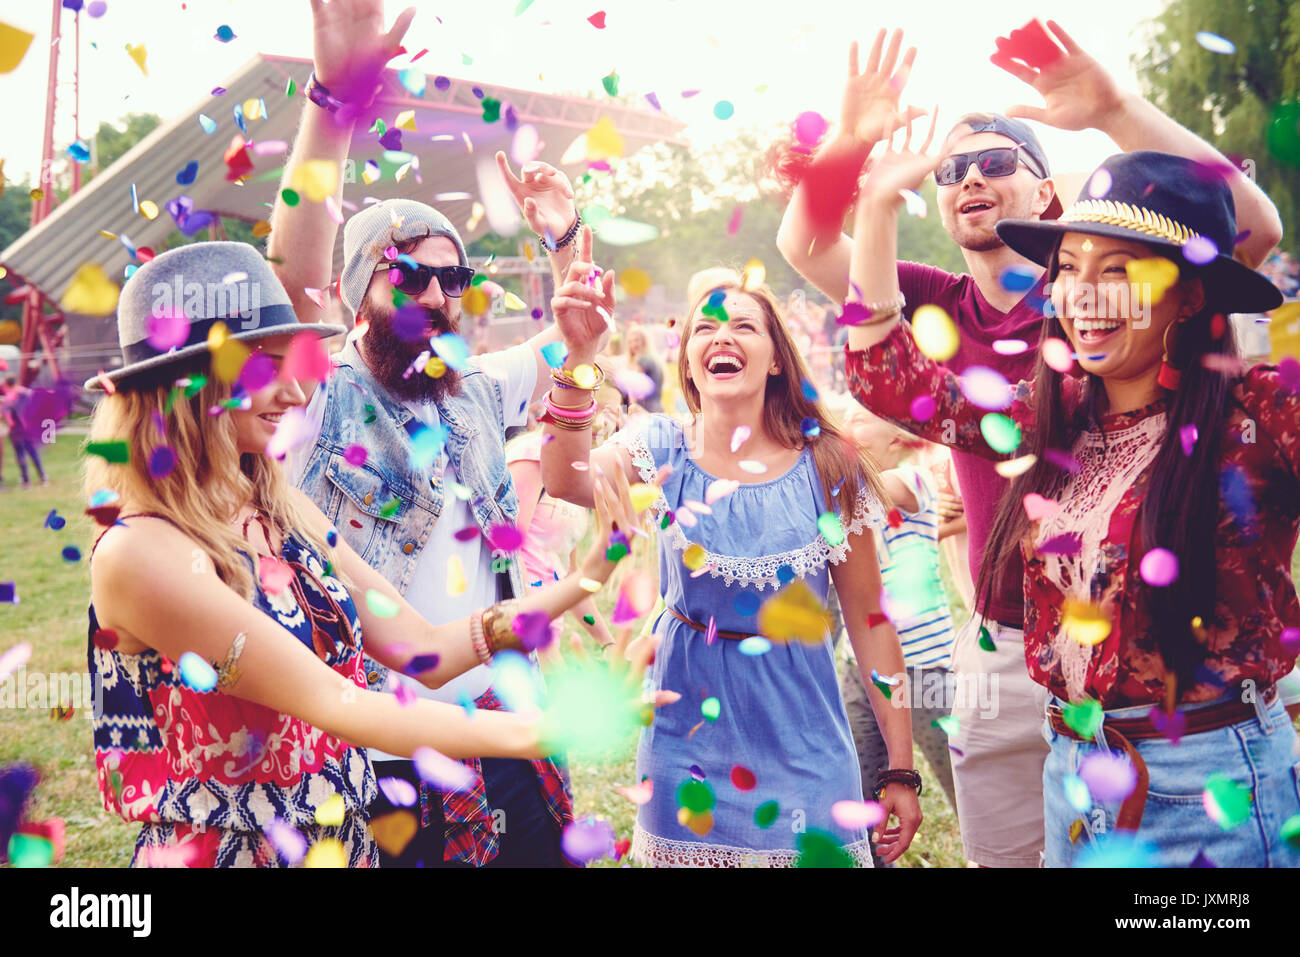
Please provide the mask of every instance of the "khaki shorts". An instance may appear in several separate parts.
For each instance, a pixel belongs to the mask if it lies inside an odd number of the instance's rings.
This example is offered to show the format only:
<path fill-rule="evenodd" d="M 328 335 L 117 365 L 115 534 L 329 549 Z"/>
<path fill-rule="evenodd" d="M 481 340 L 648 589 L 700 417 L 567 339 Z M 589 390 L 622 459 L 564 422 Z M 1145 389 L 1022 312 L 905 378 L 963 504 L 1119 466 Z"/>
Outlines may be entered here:
<path fill-rule="evenodd" d="M 985 867 L 1041 867 L 1044 838 L 1043 770 L 1049 748 L 1042 735 L 1048 692 L 1029 678 L 1024 655 L 1023 632 L 992 622 L 985 623 L 996 649 L 992 652 L 979 648 L 979 618 L 973 618 L 958 632 L 953 645 L 952 670 L 956 680 L 953 713 L 959 726 L 950 740 L 957 805 L 965 857 Z"/>

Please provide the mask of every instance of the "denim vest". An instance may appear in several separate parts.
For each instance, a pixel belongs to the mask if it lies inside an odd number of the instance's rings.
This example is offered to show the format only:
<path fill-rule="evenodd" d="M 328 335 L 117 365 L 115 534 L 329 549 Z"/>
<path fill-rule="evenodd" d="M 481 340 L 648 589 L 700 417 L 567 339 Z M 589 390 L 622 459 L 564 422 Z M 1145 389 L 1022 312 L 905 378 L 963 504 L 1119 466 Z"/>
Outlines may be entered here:
<path fill-rule="evenodd" d="M 425 547 L 448 494 L 441 466 L 417 469 L 411 466 L 412 437 L 424 424 L 374 380 L 352 341 L 334 358 L 335 372 L 327 384 L 320 433 L 307 459 L 299 487 L 321 508 L 347 543 L 403 595 L 410 586 L 421 548 Z M 444 451 L 461 484 L 474 491 L 470 505 L 479 529 L 485 533 L 493 524 L 517 521 L 518 502 L 505 459 L 503 400 L 499 383 L 473 365 L 463 371 L 460 395 L 440 399 L 436 404 L 447 433 Z M 510 560 L 504 573 L 498 575 L 498 598 L 525 594 L 519 560 Z M 346 463 L 343 452 L 352 444 L 365 445 L 368 455 L 361 468 Z M 385 668 L 366 658 L 367 687 L 379 687 L 386 676 Z M 400 502 L 392 515 L 381 514 L 394 498 Z"/>

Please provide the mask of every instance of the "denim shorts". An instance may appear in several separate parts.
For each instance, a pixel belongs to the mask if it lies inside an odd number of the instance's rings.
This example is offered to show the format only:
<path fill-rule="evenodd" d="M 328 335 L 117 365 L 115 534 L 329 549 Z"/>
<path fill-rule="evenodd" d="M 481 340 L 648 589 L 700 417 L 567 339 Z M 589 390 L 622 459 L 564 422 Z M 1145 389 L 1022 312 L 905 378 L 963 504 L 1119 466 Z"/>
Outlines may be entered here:
<path fill-rule="evenodd" d="M 1300 812 L 1300 755 L 1297 751 L 1297 735 L 1280 699 L 1269 706 L 1256 703 L 1256 715 L 1235 725 L 1182 737 L 1177 745 L 1165 737 L 1131 742 L 1147 764 L 1150 790 L 1137 834 L 1116 836 L 1114 831 L 1119 802 L 1096 803 L 1083 813 L 1066 798 L 1066 776 L 1077 773 L 1084 758 L 1100 749 L 1096 743 L 1076 741 L 1044 724 L 1044 735 L 1051 748 L 1044 770 L 1045 832 L 1045 864 L 1049 867 L 1066 867 L 1104 859 L 1107 850 L 1127 846 L 1129 856 L 1120 859 L 1138 866 L 1188 867 L 1199 857 L 1217 867 L 1300 867 L 1300 849 L 1282 840 L 1283 823 Z M 1207 778 L 1217 772 L 1251 791 L 1248 816 L 1226 830 L 1207 813 L 1205 795 Z M 1106 719 L 1144 717 L 1150 706 L 1106 711 Z M 1208 702 L 1180 709 L 1185 711 L 1218 703 Z"/>

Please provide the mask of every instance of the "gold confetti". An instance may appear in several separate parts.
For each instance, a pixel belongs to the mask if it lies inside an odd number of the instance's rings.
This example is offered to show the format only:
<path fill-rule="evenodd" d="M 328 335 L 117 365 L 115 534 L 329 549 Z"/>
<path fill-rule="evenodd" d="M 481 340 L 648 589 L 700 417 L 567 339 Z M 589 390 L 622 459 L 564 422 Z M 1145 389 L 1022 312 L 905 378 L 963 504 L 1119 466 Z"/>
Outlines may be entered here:
<path fill-rule="evenodd" d="M 393 857 L 400 856 L 417 832 L 417 824 L 414 814 L 408 810 L 401 809 L 370 819 L 369 826 L 376 842 L 385 853 Z"/>
<path fill-rule="evenodd" d="M 637 483 L 630 486 L 630 497 L 634 510 L 638 513 L 645 511 L 658 499 L 660 493 L 658 488 L 652 485 L 644 483 Z"/>
<path fill-rule="evenodd" d="M 342 796 L 335 793 L 317 808 L 315 812 L 315 820 L 318 825 L 329 827 L 337 827 L 342 825 L 344 817 L 345 805 Z"/>
<path fill-rule="evenodd" d="M 765 281 L 766 273 L 764 264 L 759 259 L 751 259 L 746 264 L 743 271 L 741 290 L 752 290 L 763 285 Z"/>
<path fill-rule="evenodd" d="M 1098 606 L 1073 599 L 1066 599 L 1062 607 L 1062 616 L 1061 629 L 1066 636 L 1086 646 L 1094 646 L 1105 640 L 1111 632 L 1111 621 L 1106 612 Z"/>
<path fill-rule="evenodd" d="M 448 595 L 452 597 L 460 596 L 467 590 L 467 581 L 463 564 L 459 555 L 451 555 L 447 563 L 447 583 L 446 590 Z"/>
<path fill-rule="evenodd" d="M 332 196 L 337 189 L 339 180 L 339 165 L 327 160 L 314 159 L 305 161 L 295 168 L 291 177 L 291 187 L 311 202 L 321 202 L 328 196 Z"/>
<path fill-rule="evenodd" d="M 920 351 L 929 358 L 937 362 L 943 362 L 955 355 L 958 349 L 960 341 L 958 330 L 950 316 L 940 307 L 929 304 L 918 306 L 913 315 L 912 334 Z"/>
<path fill-rule="evenodd" d="M 223 322 L 217 322 L 209 332 L 207 343 L 212 355 L 213 370 L 220 380 L 227 383 L 234 383 L 250 354 L 250 349 L 239 341 L 229 338 L 229 329 Z"/>
<path fill-rule="evenodd" d="M 759 608 L 758 618 L 759 632 L 773 642 L 786 642 L 795 640 L 810 644 L 820 644 L 831 627 L 831 617 L 825 606 L 802 580 L 794 580 Z"/>
<path fill-rule="evenodd" d="M 707 559 L 707 555 L 705 550 L 699 543 L 693 543 L 684 550 L 682 557 L 683 564 L 692 571 L 696 571 L 703 567 Z"/>
<path fill-rule="evenodd" d="M 347 858 L 342 843 L 333 837 L 320 840 L 310 848 L 304 860 L 304 866 L 308 868 L 343 868 L 347 866 Z"/>
<path fill-rule="evenodd" d="M 140 210 L 140 214 L 150 221 L 156 219 L 159 213 L 157 205 L 151 200 L 144 200 L 139 203 Z"/>
<path fill-rule="evenodd" d="M 1128 261 L 1125 266 L 1129 281 L 1132 285 L 1131 293 L 1132 297 L 1131 301 L 1135 308 L 1144 310 L 1160 302 L 1169 288 L 1179 280 L 1179 268 L 1171 261 L 1160 256 Z"/>
<path fill-rule="evenodd" d="M 92 316 L 105 316 L 113 313 L 117 306 L 120 291 L 118 286 L 111 281 L 101 266 L 91 261 L 80 266 L 60 301 L 60 305 L 65 311 Z"/>

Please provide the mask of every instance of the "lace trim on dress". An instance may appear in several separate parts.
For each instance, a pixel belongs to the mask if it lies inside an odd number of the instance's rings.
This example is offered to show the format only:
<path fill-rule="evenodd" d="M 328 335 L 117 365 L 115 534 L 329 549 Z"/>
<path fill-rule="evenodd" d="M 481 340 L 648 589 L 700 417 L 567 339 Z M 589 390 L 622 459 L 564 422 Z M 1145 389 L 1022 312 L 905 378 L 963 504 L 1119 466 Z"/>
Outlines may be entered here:
<path fill-rule="evenodd" d="M 777 572 L 783 566 L 789 565 L 796 577 L 804 578 L 828 564 L 838 564 L 844 561 L 850 549 L 848 538 L 868 528 L 883 527 L 887 522 L 883 506 L 869 490 L 864 489 L 858 497 L 851 521 L 844 526 L 845 540 L 834 547 L 821 535 L 802 547 L 771 555 L 752 557 L 723 555 L 709 550 L 705 550 L 705 565 L 713 578 L 722 577 L 727 585 L 737 584 L 762 590 L 769 586 L 775 591 L 782 587 Z M 631 453 L 633 464 L 645 483 L 653 482 L 656 474 L 653 459 L 643 439 L 629 437 L 621 442 Z M 673 547 L 683 553 L 691 544 L 675 519 L 665 531 Z M 651 507 L 660 525 L 671 509 L 662 491 Z"/>
<path fill-rule="evenodd" d="M 793 866 L 798 854 L 797 850 L 759 850 L 732 846 L 670 840 L 651 834 L 636 825 L 630 852 L 631 857 L 639 863 L 657 867 L 771 868 Z M 844 846 L 844 850 L 851 855 L 859 867 L 873 868 L 869 839 L 865 838 Z"/>
<path fill-rule="evenodd" d="M 1050 554 L 1042 556 L 1045 576 L 1068 598 L 1084 602 L 1094 601 L 1094 580 L 1106 574 L 1104 546 L 1113 512 L 1130 488 L 1156 456 L 1166 425 L 1166 413 L 1159 412 L 1109 434 L 1092 428 L 1081 435 L 1071 451 L 1081 467 L 1058 483 L 1052 496 L 1062 505 L 1057 513 L 1042 520 L 1034 540 L 1035 549 L 1051 538 L 1070 534 L 1080 538 L 1080 547 L 1076 555 Z M 1053 642 L 1072 701 L 1081 698 L 1094 648 L 1078 642 L 1060 630 Z"/>

